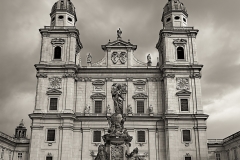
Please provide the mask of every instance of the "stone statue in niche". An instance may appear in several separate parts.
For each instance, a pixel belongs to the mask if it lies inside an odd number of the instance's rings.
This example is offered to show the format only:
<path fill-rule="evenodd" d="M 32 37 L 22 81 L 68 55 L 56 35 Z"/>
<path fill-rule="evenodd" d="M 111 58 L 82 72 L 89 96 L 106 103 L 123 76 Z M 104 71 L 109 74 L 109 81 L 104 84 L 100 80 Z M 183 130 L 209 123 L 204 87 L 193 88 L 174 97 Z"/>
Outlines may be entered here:
<path fill-rule="evenodd" d="M 62 79 L 58 77 L 51 77 L 53 78 L 49 78 L 50 88 L 51 89 L 61 89 Z"/>
<path fill-rule="evenodd" d="M 151 55 L 149 53 L 147 57 L 147 62 L 148 66 L 151 66 L 152 64 Z"/>
<path fill-rule="evenodd" d="M 153 108 L 151 104 L 149 107 L 149 113 L 152 114 L 153 112 Z"/>
<path fill-rule="evenodd" d="M 132 109 L 131 105 L 128 105 L 127 109 L 127 113 L 130 114 L 132 114 Z"/>
<path fill-rule="evenodd" d="M 186 89 L 184 90 L 189 90 L 189 78 L 177 78 L 177 90 L 181 90 Z"/>
<path fill-rule="evenodd" d="M 85 114 L 89 114 L 90 112 L 90 106 L 88 105 L 86 105 L 84 112 Z"/>
<path fill-rule="evenodd" d="M 122 32 L 120 28 L 117 30 L 117 38 L 119 39 L 123 38 L 121 36 Z"/>
<path fill-rule="evenodd" d="M 99 145 L 98 149 L 98 153 L 95 159 L 96 160 L 109 160 L 106 150 L 104 145 L 100 144 L 102 145 Z"/>

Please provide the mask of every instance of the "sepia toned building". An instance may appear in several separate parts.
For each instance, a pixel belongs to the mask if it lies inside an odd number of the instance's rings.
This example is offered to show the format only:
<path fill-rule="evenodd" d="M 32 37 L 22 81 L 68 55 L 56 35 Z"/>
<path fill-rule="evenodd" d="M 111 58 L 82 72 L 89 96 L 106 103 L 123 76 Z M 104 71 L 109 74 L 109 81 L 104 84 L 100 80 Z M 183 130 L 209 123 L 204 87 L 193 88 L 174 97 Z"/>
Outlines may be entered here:
<path fill-rule="evenodd" d="M 208 142 L 208 154 L 209 160 L 238 160 L 240 157 L 240 132 L 237 132 L 223 139 L 209 139 Z"/>
<path fill-rule="evenodd" d="M 0 132 L 0 160 L 28 160 L 29 158 L 29 151 L 30 141 L 27 137 L 26 132 L 27 130 L 25 126 L 24 125 L 23 120 L 22 120 L 15 130 L 15 134 L 13 137 L 6 134 L 2 132 Z"/>
<path fill-rule="evenodd" d="M 82 56 L 80 52 L 83 47 L 79 30 L 75 27 L 77 17 L 73 3 L 69 0 L 59 0 L 52 6 L 50 25 L 39 30 L 42 37 L 39 63 L 35 64 L 37 81 L 36 98 L 34 110 L 29 116 L 32 121 L 30 142 L 26 138 L 26 157 L 21 159 L 38 160 L 84 160 L 95 159 L 98 151 L 98 146 L 103 143 L 102 136 L 108 132 L 109 125 L 107 119 L 115 112 L 111 89 L 116 84 L 120 84 L 126 87 L 123 99 L 123 112 L 126 117 L 125 127 L 133 138 L 131 144 L 131 150 L 137 147 L 141 158 L 148 160 L 208 160 L 208 151 L 206 129 L 206 121 L 208 117 L 203 111 L 201 89 L 201 71 L 203 66 L 198 60 L 196 42 L 198 30 L 188 26 L 188 14 L 184 4 L 177 0 L 169 0 L 165 6 L 162 17 L 163 29 L 160 30 L 156 48 L 159 53 L 159 59 L 157 65 L 152 65 L 152 59 L 158 59 L 149 54 L 143 63 L 135 57 L 137 45 L 122 37 L 123 31 L 119 28 L 116 33 L 116 40 L 103 43 L 101 47 L 105 55 L 99 62 L 93 62 L 91 53 L 87 54 L 87 65 L 83 66 L 81 62 Z"/>

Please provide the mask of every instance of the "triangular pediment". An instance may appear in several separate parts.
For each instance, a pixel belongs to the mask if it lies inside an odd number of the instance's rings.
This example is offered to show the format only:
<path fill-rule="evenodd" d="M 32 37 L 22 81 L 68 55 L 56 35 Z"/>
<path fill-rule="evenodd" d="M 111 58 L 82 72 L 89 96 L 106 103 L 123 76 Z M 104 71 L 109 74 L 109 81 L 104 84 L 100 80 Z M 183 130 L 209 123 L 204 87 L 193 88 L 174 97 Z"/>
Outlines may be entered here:
<path fill-rule="evenodd" d="M 184 89 L 176 93 L 176 95 L 181 96 L 190 96 L 191 94 L 191 92 Z"/>
<path fill-rule="evenodd" d="M 149 97 L 145 94 L 143 93 L 139 93 L 134 95 L 131 97 L 134 99 L 147 99 Z"/>
<path fill-rule="evenodd" d="M 104 94 L 100 93 L 96 93 L 92 95 L 89 97 L 92 99 L 105 99 L 106 96 Z"/>
<path fill-rule="evenodd" d="M 187 43 L 187 40 L 183 39 L 176 39 L 172 42 L 175 44 L 182 44 L 180 43 L 185 44 Z"/>
<path fill-rule="evenodd" d="M 124 41 L 120 39 L 117 40 L 112 42 L 107 43 L 109 44 L 103 45 L 102 44 L 102 49 L 105 50 L 108 48 L 123 48 L 121 47 L 127 48 L 125 47 L 129 48 L 133 48 L 131 49 L 136 50 L 137 49 L 137 45 L 134 45 L 129 42 Z"/>
<path fill-rule="evenodd" d="M 62 93 L 62 92 L 56 89 L 52 89 L 48 91 L 47 90 L 47 95 L 61 95 Z"/>

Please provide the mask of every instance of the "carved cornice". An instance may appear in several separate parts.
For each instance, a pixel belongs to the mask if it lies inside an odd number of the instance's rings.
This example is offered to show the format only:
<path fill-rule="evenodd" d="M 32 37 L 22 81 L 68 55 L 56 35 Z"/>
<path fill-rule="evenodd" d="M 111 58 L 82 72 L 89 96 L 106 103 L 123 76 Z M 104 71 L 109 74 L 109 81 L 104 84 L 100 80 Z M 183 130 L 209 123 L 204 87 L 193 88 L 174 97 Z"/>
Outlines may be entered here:
<path fill-rule="evenodd" d="M 76 38 L 77 36 L 77 34 L 75 33 L 69 33 L 68 36 L 71 37 L 72 37 Z"/>
<path fill-rule="evenodd" d="M 83 81 L 90 82 L 91 82 L 92 78 L 91 77 L 87 77 L 83 79 L 85 80 Z"/>
<path fill-rule="evenodd" d="M 61 77 L 64 78 L 75 78 L 76 77 L 75 73 L 66 73 Z"/>
<path fill-rule="evenodd" d="M 91 82 L 92 80 L 92 78 L 90 77 L 76 77 L 74 78 L 78 81 L 87 82 Z"/>
<path fill-rule="evenodd" d="M 65 40 L 60 38 L 54 38 L 56 39 L 52 39 L 51 42 L 53 45 L 63 45 L 65 42 Z"/>
<path fill-rule="evenodd" d="M 193 73 L 192 75 L 191 73 L 189 77 L 192 78 L 197 78 L 201 79 L 202 76 L 201 73 Z"/>
<path fill-rule="evenodd" d="M 42 32 L 42 37 L 49 37 L 50 35 L 50 33 Z"/>
<path fill-rule="evenodd" d="M 101 80 L 97 80 L 92 83 L 94 85 L 104 85 L 105 83 L 105 82 Z"/>
<path fill-rule="evenodd" d="M 196 38 L 197 34 L 198 33 L 190 33 L 189 32 L 188 37 Z"/>
<path fill-rule="evenodd" d="M 176 93 L 177 96 L 190 96 L 191 94 L 191 92 L 184 89 Z"/>
<path fill-rule="evenodd" d="M 142 80 L 138 80 L 132 83 L 135 85 L 145 85 L 146 83 L 146 82 Z"/>
<path fill-rule="evenodd" d="M 103 94 L 101 93 L 97 93 L 92 95 L 89 97 L 92 99 L 105 99 L 107 97 Z"/>
<path fill-rule="evenodd" d="M 131 97 L 134 99 L 147 99 L 149 97 L 145 94 L 143 93 L 139 93 L 134 95 Z"/>
<path fill-rule="evenodd" d="M 148 80 L 146 81 L 150 82 L 154 82 L 161 81 L 162 78 L 160 77 L 151 77 L 146 79 Z"/>
<path fill-rule="evenodd" d="M 164 78 L 175 78 L 175 74 L 166 74 L 165 73 Z"/>
<path fill-rule="evenodd" d="M 52 89 L 48 91 L 45 93 L 48 95 L 61 95 L 62 93 L 62 92 L 56 89 Z"/>
<path fill-rule="evenodd" d="M 173 44 L 186 44 L 187 42 L 187 40 L 183 39 L 175 39 L 173 42 Z"/>
<path fill-rule="evenodd" d="M 130 82 L 134 80 L 133 79 L 132 77 L 128 77 L 127 76 L 126 81 Z"/>
<path fill-rule="evenodd" d="M 108 81 L 112 81 L 114 79 L 111 77 L 107 77 L 106 79 L 107 83 Z"/>
<path fill-rule="evenodd" d="M 47 74 L 45 73 L 37 73 L 36 76 L 38 78 L 47 78 Z"/>
<path fill-rule="evenodd" d="M 162 37 L 164 38 L 167 37 L 171 37 L 171 34 L 169 33 L 162 33 Z"/>

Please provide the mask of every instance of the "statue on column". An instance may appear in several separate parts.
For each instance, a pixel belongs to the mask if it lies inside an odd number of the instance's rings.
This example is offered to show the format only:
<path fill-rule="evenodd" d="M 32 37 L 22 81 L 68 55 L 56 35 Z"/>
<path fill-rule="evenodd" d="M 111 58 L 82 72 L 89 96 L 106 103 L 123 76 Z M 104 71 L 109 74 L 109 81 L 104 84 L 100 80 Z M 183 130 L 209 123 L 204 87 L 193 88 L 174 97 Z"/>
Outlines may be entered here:
<path fill-rule="evenodd" d="M 112 96 L 112 98 L 114 102 L 115 113 L 122 114 L 123 114 L 123 103 L 124 99 L 123 97 L 123 93 L 126 92 L 126 84 L 121 85 L 121 84 L 114 83 L 112 86 L 111 90 Z"/>

